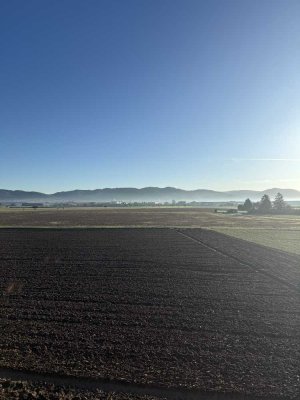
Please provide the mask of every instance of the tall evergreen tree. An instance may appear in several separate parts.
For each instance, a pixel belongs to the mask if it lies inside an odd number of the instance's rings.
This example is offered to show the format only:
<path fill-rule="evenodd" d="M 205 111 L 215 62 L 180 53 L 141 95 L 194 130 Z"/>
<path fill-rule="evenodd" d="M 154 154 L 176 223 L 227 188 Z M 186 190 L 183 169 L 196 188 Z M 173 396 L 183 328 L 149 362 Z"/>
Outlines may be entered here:
<path fill-rule="evenodd" d="M 249 212 L 250 211 L 253 209 L 253 204 L 249 198 L 247 198 L 244 203 L 244 210 Z"/>
<path fill-rule="evenodd" d="M 272 208 L 272 204 L 270 198 L 267 194 L 264 194 L 261 199 L 258 208 L 258 210 L 262 212 L 269 212 Z"/>
<path fill-rule="evenodd" d="M 287 206 L 286 202 L 285 202 L 282 194 L 281 193 L 277 193 L 274 200 L 273 205 L 274 209 L 278 211 L 281 211 L 287 208 Z"/>

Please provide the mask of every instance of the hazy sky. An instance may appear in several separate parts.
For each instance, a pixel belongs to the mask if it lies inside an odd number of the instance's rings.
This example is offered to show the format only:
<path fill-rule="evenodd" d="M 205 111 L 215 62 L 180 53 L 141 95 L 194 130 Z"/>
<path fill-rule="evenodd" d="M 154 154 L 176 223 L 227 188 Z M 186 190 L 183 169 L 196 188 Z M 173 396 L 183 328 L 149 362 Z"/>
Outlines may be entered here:
<path fill-rule="evenodd" d="M 179 0 L 1 0 L 0 6 L 0 188 L 31 189 L 50 192 L 62 189 L 137 186 L 174 186 L 186 188 L 236 189 L 240 188 L 261 189 L 272 187 L 291 187 L 300 189 L 300 0 L 278 0 Z"/>

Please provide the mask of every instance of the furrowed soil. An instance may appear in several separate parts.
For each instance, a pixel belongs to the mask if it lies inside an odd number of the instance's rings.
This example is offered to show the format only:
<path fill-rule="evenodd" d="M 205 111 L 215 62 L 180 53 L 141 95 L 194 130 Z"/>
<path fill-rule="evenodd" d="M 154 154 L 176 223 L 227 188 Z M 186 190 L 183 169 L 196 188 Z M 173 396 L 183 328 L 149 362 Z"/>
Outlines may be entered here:
<path fill-rule="evenodd" d="M 42 391 L 45 399 L 45 384 L 32 385 L 38 380 L 59 388 L 53 390 L 58 396 L 64 385 L 78 386 L 87 391 L 101 390 L 101 396 L 91 392 L 84 398 L 101 398 L 117 392 L 116 398 L 192 398 L 241 399 L 247 394 L 249 399 L 295 399 L 300 397 L 300 257 L 239 240 L 211 231 L 199 229 L 107 229 L 90 230 L 54 229 L 1 229 L 0 234 L 0 311 L 0 375 L 5 387 L 0 383 L 0 394 L 8 395 L 12 390 L 17 396 L 24 390 Z M 21 389 L 15 389 L 19 380 L 23 381 Z"/>

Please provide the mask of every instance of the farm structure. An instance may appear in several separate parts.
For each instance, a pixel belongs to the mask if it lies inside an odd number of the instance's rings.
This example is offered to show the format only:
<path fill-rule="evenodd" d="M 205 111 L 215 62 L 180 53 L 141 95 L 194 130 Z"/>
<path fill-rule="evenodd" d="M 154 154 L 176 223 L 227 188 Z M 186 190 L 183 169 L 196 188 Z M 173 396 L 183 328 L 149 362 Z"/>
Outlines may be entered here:
<path fill-rule="evenodd" d="M 226 398 L 240 398 L 295 399 L 300 397 L 300 256 L 285 253 L 202 229 L 179 229 L 155 228 L 108 229 L 1 229 L 0 234 L 0 289 L 2 294 L 0 306 L 0 378 L 21 379 L 68 383 L 73 379 L 78 384 L 88 388 L 131 392 L 133 397 L 141 394 L 172 398 L 176 392 L 183 399 L 211 394 Z"/>

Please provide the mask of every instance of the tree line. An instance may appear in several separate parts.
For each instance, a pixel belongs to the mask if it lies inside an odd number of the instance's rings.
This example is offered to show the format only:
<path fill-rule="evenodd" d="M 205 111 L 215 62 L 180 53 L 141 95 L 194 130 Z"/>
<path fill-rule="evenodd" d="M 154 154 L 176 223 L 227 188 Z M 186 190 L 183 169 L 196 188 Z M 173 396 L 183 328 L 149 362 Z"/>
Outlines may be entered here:
<path fill-rule="evenodd" d="M 277 193 L 273 202 L 267 194 L 264 194 L 259 202 L 252 202 L 248 197 L 243 204 L 239 205 L 238 208 L 239 211 L 246 211 L 249 213 L 279 213 L 277 214 L 286 213 L 290 213 L 292 210 L 291 206 L 285 201 L 281 193 Z"/>

